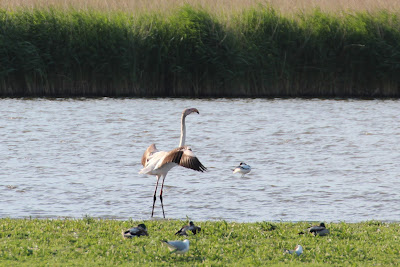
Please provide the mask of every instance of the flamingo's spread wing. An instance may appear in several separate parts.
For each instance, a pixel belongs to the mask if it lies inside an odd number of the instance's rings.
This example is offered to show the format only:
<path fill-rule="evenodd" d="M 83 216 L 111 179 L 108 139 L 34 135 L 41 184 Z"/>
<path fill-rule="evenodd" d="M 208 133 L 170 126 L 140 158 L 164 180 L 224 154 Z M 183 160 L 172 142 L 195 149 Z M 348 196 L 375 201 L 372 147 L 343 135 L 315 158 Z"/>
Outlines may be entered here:
<path fill-rule="evenodd" d="M 163 160 L 162 164 L 161 165 L 172 162 L 177 164 L 186 168 L 192 169 L 196 171 L 204 172 L 204 171 L 208 169 L 204 166 L 202 164 L 194 154 L 191 149 L 187 146 L 183 146 L 170 151 Z"/>

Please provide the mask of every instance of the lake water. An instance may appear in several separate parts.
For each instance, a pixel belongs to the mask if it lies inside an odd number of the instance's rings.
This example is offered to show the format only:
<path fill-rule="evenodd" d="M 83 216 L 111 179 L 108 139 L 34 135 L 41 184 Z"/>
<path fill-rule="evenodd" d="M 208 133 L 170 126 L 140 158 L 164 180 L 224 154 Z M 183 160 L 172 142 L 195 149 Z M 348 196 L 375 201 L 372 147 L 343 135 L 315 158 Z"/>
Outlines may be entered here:
<path fill-rule="evenodd" d="M 168 173 L 164 188 L 164 202 L 166 217 L 170 219 L 221 220 L 245 222 L 264 221 L 300 221 L 355 222 L 369 220 L 400 221 L 400 100 L 244 99 L 201 99 L 103 99 L 0 99 L 0 131 L 2 139 L 0 143 L 0 217 L 23 218 L 79 218 L 86 217 L 144 220 L 150 219 L 156 177 L 138 174 L 143 151 L 153 142 L 161 150 L 169 150 L 178 146 L 180 133 L 180 116 L 184 108 L 195 107 L 201 112 L 186 118 L 187 136 L 186 142 L 209 171 L 202 173 L 176 166 Z M 244 177 L 231 172 L 242 161 L 252 166 L 252 172 Z M 155 217 L 162 217 L 160 203 L 157 197 Z"/>

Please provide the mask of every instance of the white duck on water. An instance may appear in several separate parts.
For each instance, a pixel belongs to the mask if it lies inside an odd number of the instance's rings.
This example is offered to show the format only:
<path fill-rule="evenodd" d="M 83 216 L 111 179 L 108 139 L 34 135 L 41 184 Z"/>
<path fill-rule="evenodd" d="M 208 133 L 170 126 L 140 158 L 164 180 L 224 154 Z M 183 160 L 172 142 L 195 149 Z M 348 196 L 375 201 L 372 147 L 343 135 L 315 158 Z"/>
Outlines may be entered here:
<path fill-rule="evenodd" d="M 243 176 L 251 171 L 251 166 L 246 164 L 247 163 L 241 162 L 233 171 L 233 173 L 240 173 L 243 175 L 240 177 L 244 177 Z"/>
<path fill-rule="evenodd" d="M 190 147 L 185 146 L 186 132 L 185 120 L 187 116 L 193 113 L 200 113 L 196 108 L 190 108 L 184 110 L 181 117 L 181 133 L 179 146 L 171 151 L 159 151 L 154 144 L 150 145 L 143 154 L 141 162 L 144 167 L 138 174 L 156 175 L 157 179 L 156 185 L 153 198 L 152 214 L 151 215 L 153 218 L 157 189 L 160 178 L 162 177 L 162 184 L 160 194 L 160 198 L 164 219 L 165 217 L 162 194 L 163 194 L 163 187 L 165 179 L 169 170 L 178 165 L 201 172 L 204 172 L 207 168 L 202 165 L 202 164 L 195 155 Z"/>

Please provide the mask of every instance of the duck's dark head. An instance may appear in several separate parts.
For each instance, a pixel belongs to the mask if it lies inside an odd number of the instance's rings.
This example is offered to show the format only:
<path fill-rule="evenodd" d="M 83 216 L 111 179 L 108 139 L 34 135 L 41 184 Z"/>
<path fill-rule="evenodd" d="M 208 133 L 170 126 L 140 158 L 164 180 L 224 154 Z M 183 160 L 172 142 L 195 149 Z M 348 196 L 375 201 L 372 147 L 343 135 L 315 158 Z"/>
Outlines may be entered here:
<path fill-rule="evenodd" d="M 146 228 L 145 224 L 139 224 L 138 227 L 143 228 L 145 230 L 147 230 L 147 226 Z"/>

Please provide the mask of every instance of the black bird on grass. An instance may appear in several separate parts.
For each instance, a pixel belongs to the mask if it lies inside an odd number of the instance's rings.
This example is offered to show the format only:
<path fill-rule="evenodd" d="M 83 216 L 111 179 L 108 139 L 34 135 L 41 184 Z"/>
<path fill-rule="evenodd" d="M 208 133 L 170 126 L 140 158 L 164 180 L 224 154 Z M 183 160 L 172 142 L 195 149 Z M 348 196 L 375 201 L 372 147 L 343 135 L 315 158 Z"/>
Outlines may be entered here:
<path fill-rule="evenodd" d="M 318 236 L 324 236 L 328 234 L 329 234 L 329 229 L 326 229 L 325 225 L 322 221 L 320 224 L 321 225 L 309 227 L 307 230 L 310 233 L 314 234 L 314 236 L 320 235 Z M 301 234 L 305 234 L 302 232 L 298 233 Z"/>
<path fill-rule="evenodd" d="M 145 224 L 140 224 L 136 227 L 134 227 L 124 232 L 123 235 L 126 238 L 131 238 L 135 236 L 148 236 L 147 227 L 146 228 Z"/>
<path fill-rule="evenodd" d="M 187 231 L 193 231 L 191 232 L 195 235 L 196 233 L 201 231 L 201 227 L 195 226 L 193 222 L 191 221 L 190 220 L 189 225 L 184 225 L 179 231 L 174 234 L 177 235 L 183 235 L 187 236 L 186 230 Z"/>

